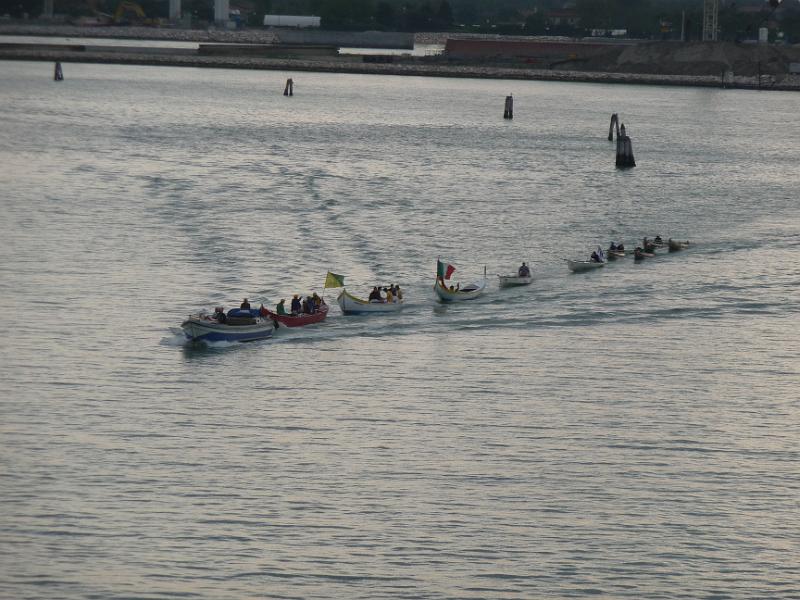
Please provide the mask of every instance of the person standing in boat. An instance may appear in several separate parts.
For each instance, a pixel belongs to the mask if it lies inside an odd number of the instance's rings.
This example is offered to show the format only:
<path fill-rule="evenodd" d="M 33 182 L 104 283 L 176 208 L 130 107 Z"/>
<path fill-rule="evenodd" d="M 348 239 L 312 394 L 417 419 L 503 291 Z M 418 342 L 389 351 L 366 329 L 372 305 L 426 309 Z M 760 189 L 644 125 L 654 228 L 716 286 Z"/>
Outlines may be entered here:
<path fill-rule="evenodd" d="M 300 314 L 302 310 L 301 302 L 298 295 L 295 294 L 291 302 L 290 309 L 293 316 Z"/>
<path fill-rule="evenodd" d="M 521 266 L 518 270 L 518 276 L 521 277 L 526 277 L 530 276 L 530 270 L 528 266 L 527 266 L 525 262 L 523 262 Z"/>
<path fill-rule="evenodd" d="M 243 302 L 241 303 L 240 308 L 242 310 L 250 310 L 250 304 L 247 298 L 244 298 Z"/>
<path fill-rule="evenodd" d="M 307 296 L 306 300 L 308 311 L 309 314 L 313 314 L 316 313 L 318 306 L 313 296 Z"/>

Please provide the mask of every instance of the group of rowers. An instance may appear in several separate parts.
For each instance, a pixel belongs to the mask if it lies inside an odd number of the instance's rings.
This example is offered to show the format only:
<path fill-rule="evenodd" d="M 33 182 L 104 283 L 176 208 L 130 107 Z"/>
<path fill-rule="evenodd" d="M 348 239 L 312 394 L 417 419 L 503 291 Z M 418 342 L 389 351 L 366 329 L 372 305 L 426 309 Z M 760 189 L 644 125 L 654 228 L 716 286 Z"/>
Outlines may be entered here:
<path fill-rule="evenodd" d="M 275 312 L 279 315 L 287 315 L 296 316 L 304 314 L 313 314 L 319 311 L 321 306 L 325 305 L 325 301 L 317 293 L 313 293 L 311 296 L 301 299 L 299 295 L 294 295 L 291 302 L 289 312 L 285 306 L 285 299 L 281 299 L 277 305 Z M 233 308 L 227 315 L 222 306 L 217 306 L 211 318 L 219 323 L 224 324 L 228 322 L 230 316 L 240 317 L 243 315 Z M 246 317 L 254 317 L 255 315 L 247 298 L 244 298 L 243 302 L 240 304 L 239 311 L 244 311 Z M 262 304 L 258 310 L 258 314 L 262 317 L 267 317 L 269 314 L 266 308 Z"/>
<path fill-rule="evenodd" d="M 392 284 L 388 287 L 382 287 L 374 286 L 368 297 L 369 302 L 380 303 L 392 303 L 403 300 L 403 294 L 399 285 Z M 381 294 L 381 288 L 386 294 L 385 299 Z"/>
<path fill-rule="evenodd" d="M 276 306 L 275 314 L 282 315 L 286 315 L 297 316 L 303 314 L 316 314 L 325 303 L 324 299 L 315 292 L 311 295 L 301 299 L 299 295 L 295 294 L 291 300 L 289 312 L 285 308 L 285 299 L 281 299 Z"/>
<path fill-rule="evenodd" d="M 636 258 L 640 258 L 647 254 L 654 254 L 657 247 L 663 247 L 664 243 L 660 235 L 657 235 L 652 241 L 647 237 L 643 237 L 642 246 L 637 246 L 634 251 L 634 255 Z M 616 244 L 612 241 L 609 247 L 609 253 L 622 253 L 626 250 L 622 243 Z M 597 253 L 592 253 L 592 260 L 596 262 L 595 254 Z"/>
<path fill-rule="evenodd" d="M 640 259 L 654 255 L 656 248 L 663 247 L 664 243 L 660 235 L 655 237 L 652 241 L 645 237 L 643 239 L 642 246 L 637 246 L 634 251 L 634 259 Z"/>

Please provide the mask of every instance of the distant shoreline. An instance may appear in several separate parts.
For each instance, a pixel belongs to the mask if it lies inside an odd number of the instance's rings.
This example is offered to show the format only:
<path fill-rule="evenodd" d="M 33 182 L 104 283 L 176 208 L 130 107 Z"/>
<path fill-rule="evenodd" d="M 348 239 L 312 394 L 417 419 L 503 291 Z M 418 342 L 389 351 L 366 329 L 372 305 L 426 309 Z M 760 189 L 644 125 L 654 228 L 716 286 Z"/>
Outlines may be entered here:
<path fill-rule="evenodd" d="M 270 43 L 275 36 L 266 29 L 240 32 L 141 28 L 83 28 L 64 26 L 24 26 L 0 25 L 0 44 L 4 35 L 42 36 L 42 45 L 32 44 L 30 48 L 16 45 L 0 49 L 0 60 L 117 64 L 205 68 L 272 70 L 288 72 L 309 72 L 520 80 L 705 87 L 791 91 L 800 91 L 800 76 L 790 77 L 777 84 L 762 77 L 761 86 L 756 76 L 736 76 L 723 83 L 722 76 L 630 73 L 607 71 L 591 71 L 536 69 L 521 65 L 513 66 L 432 60 L 428 57 L 413 59 L 404 58 L 385 63 L 364 62 L 359 55 L 341 55 L 333 57 L 308 57 L 206 56 L 162 49 L 157 52 L 134 48 L 105 49 L 97 45 L 75 48 L 47 48 L 47 38 L 52 36 L 71 37 L 108 37 L 107 30 L 114 30 L 114 39 L 158 39 L 162 40 L 234 43 Z M 417 43 L 430 43 L 436 37 L 428 33 Z"/>
<path fill-rule="evenodd" d="M 156 55 L 86 52 L 76 56 L 58 52 L 17 50 L 0 52 L 0 60 L 57 62 L 68 63 L 112 64 L 206 68 L 265 70 L 289 72 L 310 72 L 435 77 L 544 81 L 677 86 L 708 87 L 723 88 L 721 78 L 708 76 L 692 76 L 545 70 L 484 66 L 444 65 L 405 63 L 374 64 L 345 60 L 268 59 L 251 57 L 213 57 Z M 753 89 L 788 91 L 800 91 L 800 83 L 787 85 L 786 83 L 759 87 L 754 78 L 738 77 L 733 83 L 726 82 L 725 89 Z"/>

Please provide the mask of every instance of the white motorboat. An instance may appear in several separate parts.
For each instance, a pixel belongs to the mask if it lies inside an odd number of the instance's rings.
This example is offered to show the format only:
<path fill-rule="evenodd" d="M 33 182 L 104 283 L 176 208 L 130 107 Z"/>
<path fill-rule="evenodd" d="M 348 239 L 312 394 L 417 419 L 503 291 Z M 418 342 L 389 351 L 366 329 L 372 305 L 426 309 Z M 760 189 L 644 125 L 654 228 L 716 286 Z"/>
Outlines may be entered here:
<path fill-rule="evenodd" d="M 268 338 L 273 335 L 275 327 L 272 319 L 261 316 L 258 310 L 248 311 L 246 316 L 241 314 L 246 311 L 236 309 L 231 311 L 225 322 L 221 322 L 205 314 L 192 315 L 181 324 L 181 328 L 185 336 L 192 341 L 219 342 L 217 341 L 240 342 L 253 341 Z"/>

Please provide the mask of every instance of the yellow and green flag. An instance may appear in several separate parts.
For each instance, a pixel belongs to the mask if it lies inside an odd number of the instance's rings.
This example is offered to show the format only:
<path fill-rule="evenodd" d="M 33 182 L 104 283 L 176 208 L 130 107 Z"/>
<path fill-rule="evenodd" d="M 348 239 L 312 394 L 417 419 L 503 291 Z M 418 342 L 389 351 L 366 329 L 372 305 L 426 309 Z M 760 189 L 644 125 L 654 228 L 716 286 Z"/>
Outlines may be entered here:
<path fill-rule="evenodd" d="M 344 276 L 328 272 L 325 281 L 324 288 L 335 288 L 344 287 Z"/>

